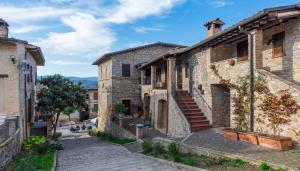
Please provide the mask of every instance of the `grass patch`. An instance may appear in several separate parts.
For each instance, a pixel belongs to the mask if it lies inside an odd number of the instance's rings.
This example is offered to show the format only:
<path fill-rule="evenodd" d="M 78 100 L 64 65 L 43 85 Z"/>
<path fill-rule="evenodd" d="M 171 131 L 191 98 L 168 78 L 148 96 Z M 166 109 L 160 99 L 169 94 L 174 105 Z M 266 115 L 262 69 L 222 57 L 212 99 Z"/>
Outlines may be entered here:
<path fill-rule="evenodd" d="M 204 168 L 214 170 L 239 170 L 248 171 L 257 170 L 257 167 L 250 164 L 240 159 L 232 159 L 224 157 L 215 157 L 206 155 L 202 155 L 189 153 L 181 153 L 179 149 L 179 144 L 177 144 L 173 143 L 169 144 L 167 148 L 164 148 L 161 144 L 157 143 L 158 144 L 153 144 L 149 142 L 144 142 L 142 148 L 143 146 L 143 154 L 159 158 L 176 162 L 195 167 Z"/>
<path fill-rule="evenodd" d="M 104 133 L 97 133 L 97 137 L 102 140 L 108 141 L 114 143 L 124 145 L 122 144 L 126 144 L 131 143 L 137 141 L 133 139 L 123 138 L 116 137 L 112 135 Z"/>

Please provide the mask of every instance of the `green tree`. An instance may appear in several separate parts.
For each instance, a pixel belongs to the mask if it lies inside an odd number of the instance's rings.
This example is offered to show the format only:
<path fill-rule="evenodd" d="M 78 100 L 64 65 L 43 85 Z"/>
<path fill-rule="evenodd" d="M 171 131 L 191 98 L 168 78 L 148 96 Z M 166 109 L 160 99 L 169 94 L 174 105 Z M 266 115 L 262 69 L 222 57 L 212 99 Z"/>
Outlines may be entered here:
<path fill-rule="evenodd" d="M 71 108 L 80 112 L 83 110 L 85 103 L 85 91 L 81 84 L 75 84 L 68 79 L 60 75 L 52 75 L 54 76 L 49 76 L 42 78 L 39 82 L 42 86 L 41 90 L 37 95 L 38 104 L 37 105 L 37 110 L 48 117 L 52 123 L 53 129 L 53 136 L 55 135 L 56 129 L 60 114 L 64 113 L 66 111 Z"/>

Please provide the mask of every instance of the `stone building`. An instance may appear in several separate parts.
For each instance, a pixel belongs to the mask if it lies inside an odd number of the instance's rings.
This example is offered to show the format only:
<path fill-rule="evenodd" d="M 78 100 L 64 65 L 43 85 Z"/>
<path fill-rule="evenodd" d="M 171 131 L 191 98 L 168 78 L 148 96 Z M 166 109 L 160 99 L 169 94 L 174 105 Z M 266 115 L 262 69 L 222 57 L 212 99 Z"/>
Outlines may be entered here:
<path fill-rule="evenodd" d="M 275 94 L 280 90 L 289 90 L 299 105 L 300 103 L 300 12 L 300 4 L 296 5 L 265 9 L 250 17 L 222 31 L 224 23 L 219 19 L 212 20 L 204 25 L 207 32 L 207 38 L 192 46 L 174 50 L 162 55 L 151 61 L 139 67 L 142 74 L 142 99 L 145 112 L 151 114 L 153 122 L 155 128 L 170 136 L 177 137 L 187 136 L 189 133 L 212 127 L 235 127 L 233 119 L 233 113 L 234 107 L 231 97 L 236 93 L 225 84 L 221 84 L 219 79 L 214 72 L 212 68 L 216 68 L 221 76 L 234 82 L 235 84 L 239 77 L 250 75 L 250 65 L 254 68 L 253 72 L 255 76 L 262 75 L 266 78 L 269 89 Z M 295 138 L 295 136 L 291 130 L 295 130 L 299 131 L 300 119 L 299 113 L 292 116 L 291 123 L 284 127 L 281 134 L 287 136 Z M 262 112 L 257 109 L 257 102 L 254 105 L 254 119 Z M 256 121 L 254 124 L 254 130 L 258 129 L 259 125 Z M 266 127 L 267 123 L 262 126 Z"/>
<path fill-rule="evenodd" d="M 96 88 L 89 88 L 87 89 L 86 90 L 86 103 L 88 104 L 89 110 L 89 118 L 93 118 L 97 117 L 98 111 L 98 89 Z"/>
<path fill-rule="evenodd" d="M 104 112 L 112 113 L 113 106 L 119 103 L 122 103 L 128 108 L 127 115 L 138 114 L 142 114 L 142 104 L 140 98 L 141 90 L 140 77 L 140 72 L 137 67 L 142 64 L 145 63 L 166 52 L 177 47 L 182 47 L 182 46 L 173 44 L 157 42 L 159 43 L 155 43 L 146 45 L 113 52 L 105 54 L 95 61 L 93 64 L 98 66 L 98 97 L 99 95 L 98 102 L 99 108 L 98 115 L 101 116 Z"/>
<path fill-rule="evenodd" d="M 42 52 L 40 48 L 34 45 L 30 44 L 26 41 L 8 37 L 8 24 L 4 20 L 0 19 L 0 113 L 5 114 L 10 116 L 13 115 L 19 116 L 20 122 L 21 139 L 28 137 L 30 134 L 30 124 L 34 121 L 35 111 L 35 94 L 37 79 L 37 66 L 43 66 L 45 62 Z"/>

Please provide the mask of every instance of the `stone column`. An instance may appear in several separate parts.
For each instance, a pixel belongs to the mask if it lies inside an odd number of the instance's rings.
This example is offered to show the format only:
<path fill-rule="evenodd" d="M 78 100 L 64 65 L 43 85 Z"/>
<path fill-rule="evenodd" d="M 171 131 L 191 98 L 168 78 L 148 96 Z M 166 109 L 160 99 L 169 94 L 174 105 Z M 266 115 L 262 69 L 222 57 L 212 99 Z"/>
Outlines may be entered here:
<path fill-rule="evenodd" d="M 168 83 L 167 85 L 169 86 L 167 88 L 169 93 L 173 95 L 176 89 L 176 58 L 172 58 L 174 57 L 168 59 L 168 67 L 167 71 L 168 77 L 167 76 L 168 80 L 167 79 Z"/>
<path fill-rule="evenodd" d="M 138 139 L 142 139 L 143 137 L 143 131 L 144 125 L 142 124 L 137 124 L 136 127 L 136 138 Z"/>
<path fill-rule="evenodd" d="M 253 52 L 254 64 L 254 68 L 259 69 L 263 68 L 263 31 L 261 30 L 256 30 L 252 33 L 253 35 Z"/>
<path fill-rule="evenodd" d="M 151 65 L 151 81 L 152 89 L 154 89 L 156 85 L 156 66 L 155 65 Z"/>
<path fill-rule="evenodd" d="M 141 81 L 141 85 L 144 85 L 145 83 L 145 70 L 143 69 L 141 69 L 141 79 L 140 77 Z"/>

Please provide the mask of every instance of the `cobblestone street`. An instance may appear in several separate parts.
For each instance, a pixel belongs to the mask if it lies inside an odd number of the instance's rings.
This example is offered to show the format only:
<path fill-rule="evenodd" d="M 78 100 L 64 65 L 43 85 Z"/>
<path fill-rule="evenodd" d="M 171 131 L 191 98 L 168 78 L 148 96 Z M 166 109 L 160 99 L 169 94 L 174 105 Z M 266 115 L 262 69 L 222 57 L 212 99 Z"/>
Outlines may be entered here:
<path fill-rule="evenodd" d="M 89 137 L 87 138 L 69 139 L 61 140 L 62 145 L 63 143 L 64 150 L 58 152 L 58 158 L 56 171 L 122 171 L 139 171 L 143 170 L 150 171 L 158 171 L 162 170 L 167 171 L 175 171 L 180 169 L 158 161 L 147 158 L 137 154 L 132 153 L 122 146 L 117 145 L 106 142 L 100 141 L 93 137 Z"/>

